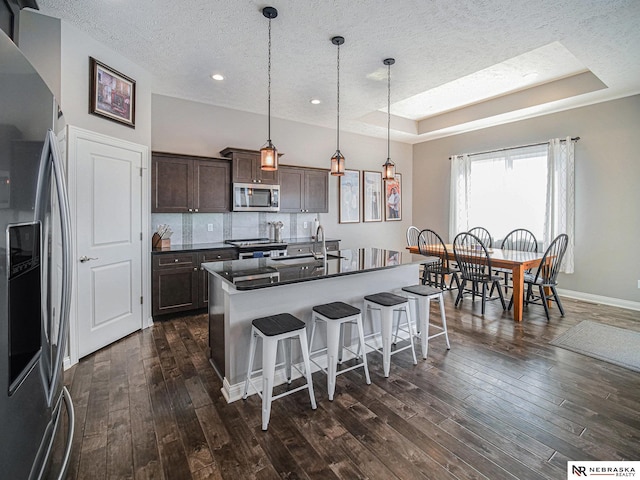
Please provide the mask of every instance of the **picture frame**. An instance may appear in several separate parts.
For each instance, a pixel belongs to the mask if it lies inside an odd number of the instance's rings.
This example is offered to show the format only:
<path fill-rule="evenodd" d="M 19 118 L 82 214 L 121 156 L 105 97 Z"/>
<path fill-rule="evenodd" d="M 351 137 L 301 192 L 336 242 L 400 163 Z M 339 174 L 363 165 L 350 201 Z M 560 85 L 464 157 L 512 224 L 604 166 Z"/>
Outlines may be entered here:
<path fill-rule="evenodd" d="M 90 65 L 89 104 L 89 113 L 135 128 L 136 81 L 90 56 Z"/>
<path fill-rule="evenodd" d="M 363 222 L 377 222 L 382 221 L 382 176 L 381 172 L 371 171 L 363 171 Z"/>
<path fill-rule="evenodd" d="M 360 170 L 345 170 L 345 174 L 339 177 L 339 223 L 360 223 Z"/>
<path fill-rule="evenodd" d="M 402 221 L 402 197 L 401 174 L 397 173 L 393 180 L 385 180 L 385 221 Z"/>

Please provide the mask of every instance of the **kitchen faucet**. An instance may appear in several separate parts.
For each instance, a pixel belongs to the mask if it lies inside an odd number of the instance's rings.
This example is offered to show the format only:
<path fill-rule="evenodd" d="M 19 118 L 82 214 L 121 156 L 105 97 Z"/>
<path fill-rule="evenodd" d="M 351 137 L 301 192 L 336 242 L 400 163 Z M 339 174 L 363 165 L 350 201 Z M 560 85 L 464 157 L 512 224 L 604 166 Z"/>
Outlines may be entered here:
<path fill-rule="evenodd" d="M 314 259 L 318 260 L 319 259 L 325 259 L 326 261 L 327 254 L 325 236 L 324 229 L 322 225 L 318 225 L 315 239 L 313 245 L 312 251 Z M 316 251 L 316 243 L 319 241 L 320 233 L 322 233 L 322 250 L 319 255 Z"/>

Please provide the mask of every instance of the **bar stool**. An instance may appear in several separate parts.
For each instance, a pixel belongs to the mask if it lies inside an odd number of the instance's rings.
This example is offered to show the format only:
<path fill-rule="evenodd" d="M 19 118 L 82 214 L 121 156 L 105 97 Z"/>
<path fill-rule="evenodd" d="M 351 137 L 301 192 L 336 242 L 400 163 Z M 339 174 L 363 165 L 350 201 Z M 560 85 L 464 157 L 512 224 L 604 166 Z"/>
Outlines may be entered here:
<path fill-rule="evenodd" d="M 373 320 L 372 311 L 378 311 L 380 316 L 381 325 L 383 368 L 385 377 L 389 377 L 391 355 L 395 354 L 407 349 L 411 349 L 414 366 L 417 362 L 413 341 L 414 333 L 407 298 L 388 292 L 383 292 L 371 295 L 364 296 L 364 305 L 367 317 Z M 397 313 L 399 323 L 402 311 L 405 313 L 410 340 L 407 346 L 391 351 L 393 320 L 394 314 Z M 380 352 L 378 348 L 372 347 L 376 351 Z"/>
<path fill-rule="evenodd" d="M 262 400 L 262 430 L 266 432 L 269 421 L 272 401 L 304 389 L 308 389 L 311 402 L 312 409 L 316 410 L 316 403 L 313 389 L 305 323 L 289 313 L 282 313 L 252 320 L 252 329 L 248 368 L 244 390 L 243 399 L 247 399 L 249 384 L 254 388 Z M 305 375 L 307 382 L 306 384 L 275 396 L 272 395 L 276 365 L 277 348 L 280 340 L 285 340 L 284 346 L 285 354 L 285 370 L 288 383 L 291 383 L 291 341 L 293 337 L 298 337 L 304 362 L 305 373 L 294 366 L 301 374 Z M 262 339 L 263 344 L 262 353 L 262 394 L 250 378 L 261 370 L 252 371 L 258 338 Z"/>
<path fill-rule="evenodd" d="M 310 358 L 327 376 L 327 388 L 329 400 L 333 401 L 337 376 L 357 368 L 364 368 L 366 383 L 371 384 L 366 355 L 361 310 L 351 305 L 341 302 L 334 302 L 326 304 L 314 306 L 312 310 L 312 328 L 310 340 L 310 351 L 312 347 L 317 323 L 322 322 L 326 323 L 327 336 L 326 341 L 327 347 L 311 352 Z M 348 347 L 344 346 L 344 328 L 345 324 L 356 324 L 359 343 L 358 352 L 354 352 Z M 357 356 L 362 349 L 362 361 L 350 367 L 337 370 L 337 364 L 342 362 L 342 352 L 343 348 Z M 327 368 L 325 369 L 314 360 L 313 356 L 326 351 L 327 359 Z"/>
<path fill-rule="evenodd" d="M 421 342 L 423 359 L 427 359 L 428 347 L 428 341 L 433 338 L 444 335 L 446 340 L 447 350 L 450 350 L 450 346 L 447 329 L 443 292 L 441 289 L 435 288 L 428 285 L 414 285 L 402 288 L 402 294 L 406 296 L 410 301 L 414 301 L 416 306 L 416 316 L 420 322 L 419 327 Z M 430 300 L 437 299 L 439 303 L 442 326 L 434 325 L 430 325 Z M 441 331 L 432 335 L 429 335 L 430 326 Z"/>

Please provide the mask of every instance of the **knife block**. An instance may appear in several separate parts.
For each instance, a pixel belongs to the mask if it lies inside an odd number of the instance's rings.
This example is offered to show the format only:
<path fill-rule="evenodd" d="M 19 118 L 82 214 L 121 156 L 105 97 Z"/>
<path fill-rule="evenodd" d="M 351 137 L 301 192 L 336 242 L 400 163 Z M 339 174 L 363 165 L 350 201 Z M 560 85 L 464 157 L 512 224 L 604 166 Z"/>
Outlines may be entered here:
<path fill-rule="evenodd" d="M 162 239 L 158 233 L 154 233 L 152 237 L 152 248 L 157 249 L 165 249 L 170 248 L 171 244 L 171 240 L 170 238 Z"/>

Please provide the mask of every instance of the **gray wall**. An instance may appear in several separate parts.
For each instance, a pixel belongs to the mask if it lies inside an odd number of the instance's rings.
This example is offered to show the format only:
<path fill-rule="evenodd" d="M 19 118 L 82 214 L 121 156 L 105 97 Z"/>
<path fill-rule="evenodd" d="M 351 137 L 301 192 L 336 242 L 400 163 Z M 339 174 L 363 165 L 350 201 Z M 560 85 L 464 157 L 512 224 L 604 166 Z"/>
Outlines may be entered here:
<path fill-rule="evenodd" d="M 575 274 L 561 276 L 559 280 L 562 289 L 636 302 L 640 301 L 638 282 L 640 278 L 640 250 L 638 242 L 640 238 L 640 163 L 638 159 L 640 146 L 640 94 L 617 100 L 414 145 L 413 186 L 413 221 L 418 226 L 431 228 L 448 236 L 450 162 L 448 156 L 545 141 L 553 137 L 580 136 L 581 140 L 576 143 L 576 203 Z"/>
<path fill-rule="evenodd" d="M 152 97 L 152 150 L 207 156 L 219 156 L 219 151 L 227 147 L 233 147 L 257 150 L 265 143 L 267 134 L 267 119 L 265 115 L 258 115 L 155 94 Z M 338 178 L 329 178 L 329 213 L 319 215 L 328 237 L 341 239 L 343 248 L 374 246 L 383 248 L 402 249 L 406 246 L 405 231 L 411 223 L 412 205 L 411 177 L 412 173 L 412 146 L 392 141 L 390 154 L 397 166 L 397 171 L 403 175 L 403 191 L 402 221 L 342 224 L 338 224 Z M 328 168 L 331 156 L 335 151 L 335 130 L 280 119 L 272 117 L 271 137 L 282 156 L 280 160 L 283 164 Z M 341 132 L 340 147 L 346 158 L 346 169 L 381 171 L 381 167 L 386 159 L 386 139 L 379 139 Z"/>

